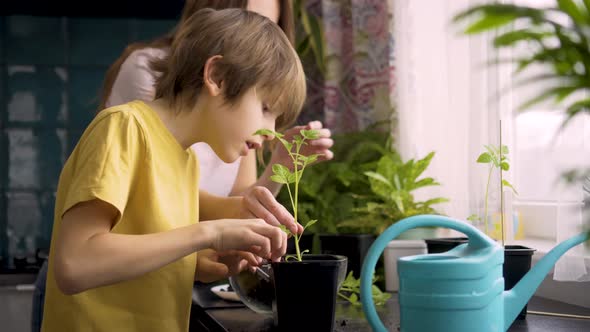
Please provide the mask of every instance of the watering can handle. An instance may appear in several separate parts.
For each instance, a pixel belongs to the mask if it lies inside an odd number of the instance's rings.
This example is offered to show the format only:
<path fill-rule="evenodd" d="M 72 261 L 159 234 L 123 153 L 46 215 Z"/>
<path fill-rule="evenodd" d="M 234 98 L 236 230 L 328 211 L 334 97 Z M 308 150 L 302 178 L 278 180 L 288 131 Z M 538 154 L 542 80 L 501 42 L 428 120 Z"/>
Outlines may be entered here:
<path fill-rule="evenodd" d="M 402 233 L 410 229 L 420 227 L 441 227 L 453 229 L 465 234 L 469 239 L 469 246 L 476 248 L 482 248 L 494 246 L 495 242 L 480 231 L 467 223 L 443 216 L 433 215 L 420 215 L 402 219 L 389 227 L 378 237 L 370 248 L 364 260 L 361 275 L 361 302 L 363 306 L 363 310 L 373 331 L 383 332 L 387 332 L 387 330 L 378 316 L 374 304 L 372 297 L 372 279 L 377 261 L 390 241 L 394 239 Z"/>

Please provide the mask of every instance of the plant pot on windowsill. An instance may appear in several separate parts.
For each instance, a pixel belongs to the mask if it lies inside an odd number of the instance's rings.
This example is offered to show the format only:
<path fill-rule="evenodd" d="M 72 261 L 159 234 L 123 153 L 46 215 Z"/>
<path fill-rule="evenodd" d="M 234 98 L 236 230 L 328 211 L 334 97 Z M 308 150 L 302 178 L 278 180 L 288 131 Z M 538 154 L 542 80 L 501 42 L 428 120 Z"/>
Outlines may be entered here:
<path fill-rule="evenodd" d="M 377 235 L 369 234 L 319 234 L 320 250 L 321 254 L 342 255 L 348 258 L 346 274 L 352 270 L 355 278 L 359 278 L 364 258 L 375 239 Z"/>
<path fill-rule="evenodd" d="M 425 242 L 422 240 L 401 240 L 395 239 L 390 241 L 383 253 L 383 257 L 385 270 L 384 272 L 385 276 L 385 290 L 389 292 L 399 292 L 399 279 L 397 265 L 400 258 L 408 256 L 419 255 L 427 253 Z"/>
<path fill-rule="evenodd" d="M 506 245 L 504 249 L 504 255 L 503 276 L 505 284 L 505 290 L 510 290 L 519 282 L 522 277 L 528 273 L 531 267 L 532 257 L 535 249 L 518 245 Z M 526 304 L 517 317 L 517 319 L 521 320 L 526 318 L 527 305 Z"/>

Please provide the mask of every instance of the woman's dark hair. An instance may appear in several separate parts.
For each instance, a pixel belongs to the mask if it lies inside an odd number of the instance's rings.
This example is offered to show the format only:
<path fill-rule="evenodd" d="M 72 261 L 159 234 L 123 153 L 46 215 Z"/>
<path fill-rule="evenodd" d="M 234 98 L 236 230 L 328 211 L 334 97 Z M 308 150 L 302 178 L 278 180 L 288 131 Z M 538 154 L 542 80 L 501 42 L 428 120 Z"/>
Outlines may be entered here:
<path fill-rule="evenodd" d="M 148 42 L 139 42 L 133 43 L 127 46 L 118 59 L 110 66 L 105 75 L 100 96 L 100 102 L 98 112 L 106 107 L 106 103 L 111 93 L 115 81 L 122 65 L 127 58 L 136 50 L 147 48 L 168 48 L 172 43 L 174 35 L 178 27 L 182 25 L 192 14 L 203 8 L 223 9 L 230 8 L 247 8 L 248 0 L 186 0 L 180 19 L 175 28 L 165 35 L 154 39 Z M 294 29 L 293 12 L 291 1 L 287 0 L 280 0 L 280 14 L 278 24 L 285 34 L 292 45 L 294 45 L 295 33 Z"/>

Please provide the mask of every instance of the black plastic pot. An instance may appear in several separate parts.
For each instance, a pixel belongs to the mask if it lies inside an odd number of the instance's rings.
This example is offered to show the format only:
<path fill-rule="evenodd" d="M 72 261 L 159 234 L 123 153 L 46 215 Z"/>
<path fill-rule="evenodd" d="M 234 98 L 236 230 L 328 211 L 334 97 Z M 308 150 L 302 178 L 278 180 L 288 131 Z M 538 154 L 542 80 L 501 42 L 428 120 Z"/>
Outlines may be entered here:
<path fill-rule="evenodd" d="M 276 262 L 272 262 L 272 278 L 275 290 L 275 301 L 273 301 L 273 308 L 275 323 L 280 331 L 332 331 L 334 323 L 336 298 L 339 287 L 345 276 L 347 261 L 346 257 L 339 255 L 304 255 L 301 262 L 295 260 Z"/>
<path fill-rule="evenodd" d="M 517 245 L 505 245 L 505 259 L 503 267 L 503 275 L 505 283 L 505 290 L 510 290 L 520 281 L 522 277 L 528 273 L 531 267 L 532 257 L 535 249 Z M 526 304 L 516 319 L 522 320 L 526 318 L 527 305 Z"/>
<path fill-rule="evenodd" d="M 427 251 L 429 254 L 436 253 L 440 253 L 448 251 L 460 244 L 468 242 L 468 237 L 450 237 L 448 238 L 441 238 L 425 239 L 427 247 Z"/>
<path fill-rule="evenodd" d="M 348 259 L 348 267 L 346 273 L 353 271 L 354 278 L 359 278 L 364 259 L 370 247 L 376 239 L 376 236 L 371 234 L 319 234 L 320 247 L 320 251 L 322 254 L 345 255 Z"/>

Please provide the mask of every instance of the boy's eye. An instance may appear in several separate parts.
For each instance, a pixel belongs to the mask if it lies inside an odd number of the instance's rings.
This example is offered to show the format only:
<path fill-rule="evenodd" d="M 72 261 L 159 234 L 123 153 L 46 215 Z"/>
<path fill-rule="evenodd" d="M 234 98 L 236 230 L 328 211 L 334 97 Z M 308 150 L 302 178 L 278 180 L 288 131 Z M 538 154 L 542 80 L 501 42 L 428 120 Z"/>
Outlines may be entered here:
<path fill-rule="evenodd" d="M 269 105 L 263 104 L 263 112 L 267 113 L 270 112 L 270 108 L 267 106 Z"/>

